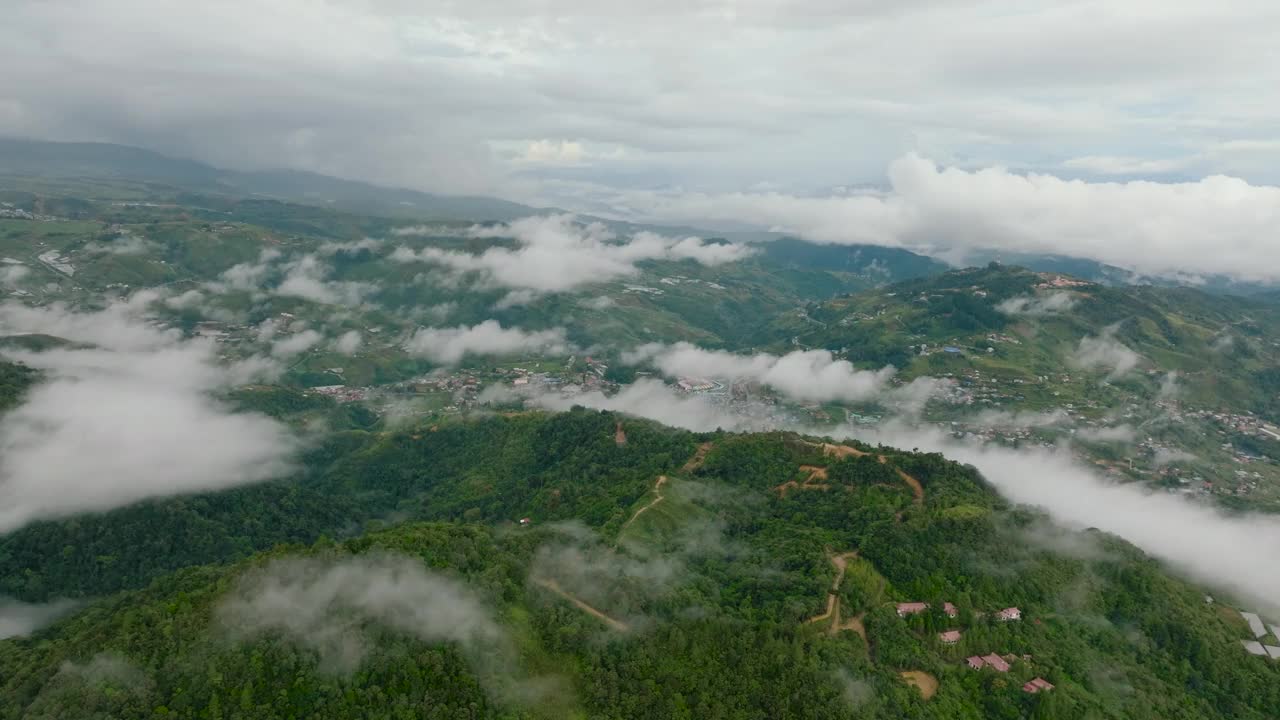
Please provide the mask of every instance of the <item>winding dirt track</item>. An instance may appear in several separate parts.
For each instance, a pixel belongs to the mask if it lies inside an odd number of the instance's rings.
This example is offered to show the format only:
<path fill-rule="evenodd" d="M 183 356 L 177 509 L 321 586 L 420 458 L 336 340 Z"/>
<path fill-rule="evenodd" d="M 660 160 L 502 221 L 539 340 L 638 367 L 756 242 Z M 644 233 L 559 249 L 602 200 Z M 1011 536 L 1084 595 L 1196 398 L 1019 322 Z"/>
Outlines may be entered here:
<path fill-rule="evenodd" d="M 613 629 L 625 633 L 630 632 L 629 625 L 609 616 L 561 588 L 555 580 L 542 578 L 534 579 L 534 583 L 551 591 L 569 602 L 584 612 L 600 620 Z"/>
<path fill-rule="evenodd" d="M 664 499 L 662 492 L 662 487 L 668 480 L 668 476 L 662 475 L 657 478 L 653 491 L 656 496 L 653 500 L 635 512 L 622 527 L 624 529 L 634 522 L 638 517 L 659 503 Z"/>
<path fill-rule="evenodd" d="M 680 473 L 687 473 L 695 471 L 701 467 L 705 461 L 707 455 L 713 446 L 713 442 L 704 442 L 699 445 L 694 455 L 680 469 Z"/>
<path fill-rule="evenodd" d="M 861 613 L 851 619 L 841 622 L 840 613 L 840 605 L 837 593 L 845 575 L 849 561 L 858 558 L 858 553 L 854 551 L 841 554 L 829 554 L 829 560 L 836 569 L 837 573 L 827 596 L 826 612 L 808 619 L 809 623 L 820 622 L 830 619 L 830 624 L 826 631 L 828 635 L 834 635 L 845 630 L 852 630 L 858 634 L 866 645 L 868 641 L 865 628 L 862 622 L 865 613 Z"/>
<path fill-rule="evenodd" d="M 812 447 L 821 447 L 825 456 L 840 459 L 848 457 L 857 457 L 871 455 L 866 452 L 850 446 L 844 445 L 808 443 Z M 899 476 L 912 490 L 915 504 L 919 505 L 923 504 L 925 493 L 923 486 L 918 480 L 899 468 L 894 467 Z M 878 455 L 878 461 L 883 464 L 888 464 L 888 458 L 884 455 Z M 789 486 L 796 486 L 793 482 L 777 488 L 781 489 Z M 797 485 L 803 488 L 813 479 L 812 474 L 810 478 L 804 485 Z M 801 466 L 801 470 L 809 470 L 812 466 Z M 822 473 L 825 477 L 825 468 Z"/>

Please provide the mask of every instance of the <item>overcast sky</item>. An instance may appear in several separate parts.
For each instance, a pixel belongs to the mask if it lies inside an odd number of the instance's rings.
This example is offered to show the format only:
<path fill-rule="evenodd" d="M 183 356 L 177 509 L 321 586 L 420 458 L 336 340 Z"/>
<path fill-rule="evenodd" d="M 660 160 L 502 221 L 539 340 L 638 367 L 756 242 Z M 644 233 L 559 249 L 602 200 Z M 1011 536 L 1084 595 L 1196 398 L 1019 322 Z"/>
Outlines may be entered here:
<path fill-rule="evenodd" d="M 971 171 L 996 166 L 1072 179 L 1186 181 L 1226 173 L 1254 186 L 1280 183 L 1280 49 L 1280 4 L 1269 0 L 1058 0 L 1051 2 L 956 0 L 657 0 L 641 3 L 604 0 L 385 0 L 182 3 L 163 0 L 96 2 L 6 2 L 0 42 L 0 134 L 122 142 L 236 167 L 288 166 L 441 192 L 485 193 L 620 216 L 661 219 L 689 216 L 670 201 L 691 192 L 710 199 L 765 193 L 804 197 L 846 194 L 851 186 L 888 187 L 891 163 L 913 154 L 944 167 Z M 756 224 L 788 226 L 787 216 L 754 217 Z M 732 216 L 731 205 L 719 204 L 708 215 Z"/>

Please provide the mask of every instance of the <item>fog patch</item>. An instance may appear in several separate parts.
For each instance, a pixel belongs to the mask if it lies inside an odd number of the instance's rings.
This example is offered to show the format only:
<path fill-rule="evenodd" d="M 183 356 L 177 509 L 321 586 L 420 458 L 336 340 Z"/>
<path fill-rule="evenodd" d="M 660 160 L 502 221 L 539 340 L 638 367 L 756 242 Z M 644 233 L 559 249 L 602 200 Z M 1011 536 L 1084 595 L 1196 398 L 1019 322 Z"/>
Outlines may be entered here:
<path fill-rule="evenodd" d="M 411 636 L 428 643 L 449 643 L 457 648 L 491 696 L 507 702 L 534 702 L 557 690 L 560 683 L 552 678 L 531 678 L 523 671 L 517 649 L 487 603 L 461 581 L 429 570 L 418 560 L 398 553 L 344 558 L 295 557 L 278 559 L 245 574 L 216 610 L 217 620 L 231 637 L 246 640 L 274 634 L 315 653 L 324 672 L 353 674 L 373 650 L 375 625 Z"/>
<path fill-rule="evenodd" d="M 1011 315 L 1019 315 L 1036 317 L 1061 313 L 1072 309 L 1076 303 L 1076 299 L 1072 294 L 1065 291 L 1058 291 L 1047 295 L 1039 296 L 1033 295 L 1010 298 L 996 305 L 998 311 Z"/>
<path fill-rule="evenodd" d="M 59 600 L 43 604 L 31 604 L 0 597 L 0 640 L 12 637 L 26 636 L 54 622 L 74 610 L 78 604 L 70 600 Z"/>
<path fill-rule="evenodd" d="M 1105 328 L 1099 336 L 1082 338 L 1076 350 L 1068 359 L 1068 363 L 1077 368 L 1085 370 L 1101 369 L 1109 371 L 1106 377 L 1108 381 L 1117 380 L 1136 368 L 1142 359 L 1140 355 L 1117 340 L 1115 335 L 1119 328 L 1118 323 Z"/>
<path fill-rule="evenodd" d="M 220 489 L 280 476 L 289 471 L 295 440 L 286 427 L 263 415 L 233 412 L 210 393 L 277 371 L 277 365 L 257 357 L 230 365 L 219 364 L 216 344 L 203 339 L 184 339 L 177 329 L 160 329 L 148 324 L 147 306 L 161 297 L 155 293 L 140 293 L 96 313 L 75 313 L 60 305 L 34 309 L 11 303 L 0 305 L 0 330 L 6 333 L 45 333 L 80 344 L 41 352 L 7 351 L 5 356 L 44 371 L 44 381 L 27 392 L 23 404 L 0 418 L 0 533 L 12 530 L 34 520 L 116 508 L 150 497 Z"/>
<path fill-rule="evenodd" d="M 503 328 L 497 320 L 488 320 L 471 327 L 461 325 L 453 328 L 424 328 L 417 330 L 405 344 L 405 350 L 413 355 L 427 358 L 438 363 L 451 365 L 459 362 L 468 355 L 507 355 L 531 352 L 555 354 L 562 354 L 568 351 L 565 329 L 561 328 L 539 331 L 527 331 L 517 328 Z"/>
<path fill-rule="evenodd" d="M 406 247 L 399 247 L 388 257 L 395 262 L 435 264 L 446 268 L 457 277 L 474 276 L 481 287 L 506 288 L 535 295 L 561 292 L 636 274 L 639 270 L 636 263 L 647 260 L 691 260 L 710 266 L 736 261 L 752 255 L 756 249 L 740 244 L 707 243 L 697 237 L 671 238 L 648 232 L 640 232 L 622 239 L 600 222 L 579 223 L 573 215 L 529 216 L 509 224 L 471 227 L 463 234 L 473 238 L 498 238 L 515 240 L 516 248 L 491 247 L 478 254 L 427 247 L 416 251 Z M 406 228 L 396 234 L 415 234 Z"/>

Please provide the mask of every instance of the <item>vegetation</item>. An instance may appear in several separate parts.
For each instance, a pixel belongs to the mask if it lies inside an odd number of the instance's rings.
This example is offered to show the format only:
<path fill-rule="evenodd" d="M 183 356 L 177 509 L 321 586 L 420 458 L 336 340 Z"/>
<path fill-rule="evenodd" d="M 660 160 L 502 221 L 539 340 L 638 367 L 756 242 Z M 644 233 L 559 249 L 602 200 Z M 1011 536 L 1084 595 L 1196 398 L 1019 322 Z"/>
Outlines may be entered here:
<path fill-rule="evenodd" d="M 933 456 L 860 446 L 832 453 L 820 440 L 784 433 L 698 436 L 604 413 L 577 410 L 559 415 L 526 414 L 391 432 L 343 432 L 308 455 L 306 472 L 288 481 L 205 496 L 154 502 L 103 515 L 34 526 L 4 538 L 0 550 L 7 591 L 32 599 L 97 596 L 77 613 L 31 636 L 0 642 L 0 717 L 278 718 L 423 717 L 761 718 L 1266 718 L 1280 703 L 1280 674 L 1274 664 L 1242 654 L 1239 628 L 1186 584 L 1125 543 L 1093 532 L 1077 538 L 1078 556 L 1053 550 L 1044 518 L 1003 503 L 972 470 Z M 280 629 L 245 637 L 226 619 L 227 605 L 249 579 L 289 559 L 375 564 L 390 553 L 408 558 L 474 592 L 471 608 L 490 614 L 511 649 L 499 671 L 464 641 L 440 641 L 388 615 L 359 614 L 327 620 L 364 639 L 359 662 L 335 669 L 331 649 Z M 838 588 L 843 618 L 860 617 L 867 637 L 816 622 L 836 575 L 830 556 L 857 551 Z M 994 652 L 1016 657 L 1008 674 L 969 670 L 963 657 Z M 903 671 L 924 672 L 939 682 L 929 701 L 901 679 Z M 919 600 L 934 609 L 907 619 L 898 618 L 892 603 Z M 1013 604 L 1024 610 L 1022 622 L 998 623 L 990 613 Z M 1038 675 L 1057 688 L 1031 696 L 1020 685 Z M 941 645 L 935 634 L 955 627 L 965 634 L 956 646 Z M 574 598 L 620 625 L 605 623 L 568 600 Z M 959 606 L 956 620 L 939 612 L 945 601 Z M 915 478 L 924 493 L 920 499 L 898 471 Z M 619 419 L 627 431 L 626 445 L 613 441 Z M 670 476 L 669 487 L 655 494 L 657 477 Z"/>

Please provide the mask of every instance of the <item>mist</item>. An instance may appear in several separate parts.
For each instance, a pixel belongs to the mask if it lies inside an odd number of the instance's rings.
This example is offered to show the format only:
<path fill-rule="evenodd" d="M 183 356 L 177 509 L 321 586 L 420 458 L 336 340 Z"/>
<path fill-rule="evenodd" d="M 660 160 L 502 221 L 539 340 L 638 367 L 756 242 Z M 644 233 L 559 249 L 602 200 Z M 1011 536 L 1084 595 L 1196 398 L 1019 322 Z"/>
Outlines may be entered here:
<path fill-rule="evenodd" d="M 235 412 L 214 397 L 213 392 L 279 371 L 272 361 L 257 357 L 228 366 L 218 363 L 216 346 L 205 340 L 184 340 L 176 332 L 158 329 L 146 323 L 146 307 L 160 296 L 142 293 L 97 313 L 74 313 L 61 306 L 35 309 L 13 304 L 0 305 L 0 331 L 11 333 L 43 332 L 78 344 L 40 352 L 8 351 L 3 355 L 44 372 L 41 381 L 27 392 L 21 404 L 0 418 L 0 532 L 10 531 L 36 520 L 112 509 L 152 497 L 221 489 L 287 475 L 298 442 L 286 427 L 262 414 Z"/>
<path fill-rule="evenodd" d="M 428 570 L 419 559 L 396 553 L 355 557 L 281 557 L 244 575 L 216 609 L 216 619 L 232 639 L 248 640 L 268 634 L 278 634 L 297 645 L 315 652 L 324 670 L 347 675 L 356 671 L 376 646 L 371 625 L 375 624 L 429 643 L 447 643 L 456 646 L 491 695 L 505 701 L 533 701 L 557 688 L 558 682 L 551 678 L 531 678 L 523 671 L 515 645 L 495 617 L 494 610 L 462 581 Z"/>
<path fill-rule="evenodd" d="M 12 637 L 26 636 L 52 623 L 74 610 L 77 604 L 69 600 L 60 600 L 43 604 L 30 604 L 0 597 L 0 640 Z"/>

